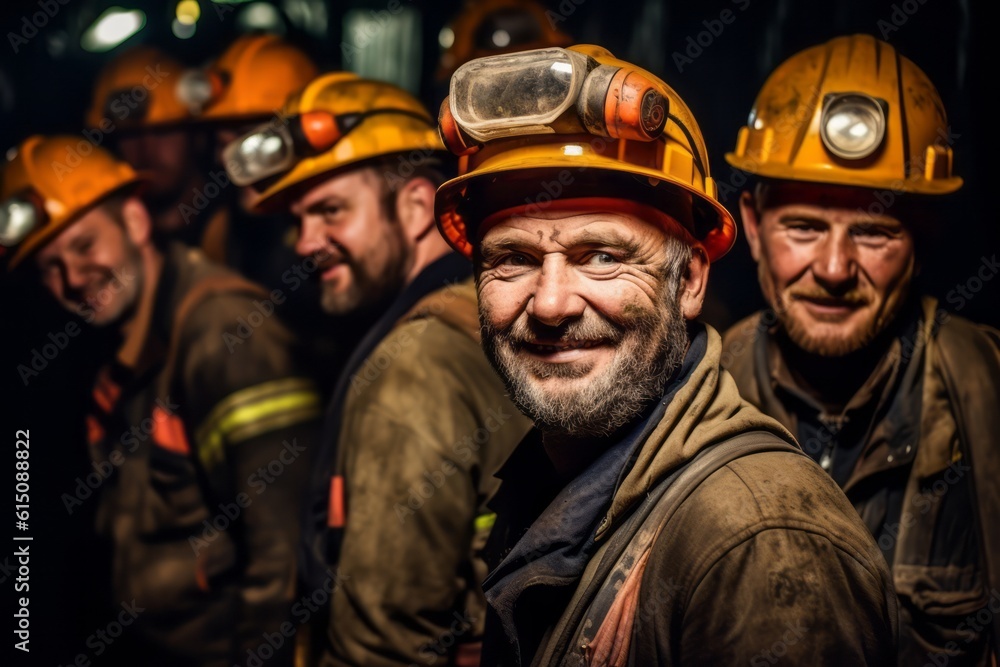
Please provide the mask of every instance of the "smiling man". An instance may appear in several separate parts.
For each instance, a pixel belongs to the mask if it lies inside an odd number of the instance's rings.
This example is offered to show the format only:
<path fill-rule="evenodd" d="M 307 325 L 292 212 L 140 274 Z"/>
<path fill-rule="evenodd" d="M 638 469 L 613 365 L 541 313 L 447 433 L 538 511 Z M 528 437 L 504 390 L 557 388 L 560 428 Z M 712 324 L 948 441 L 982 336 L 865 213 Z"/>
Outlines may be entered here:
<path fill-rule="evenodd" d="M 902 612 L 900 665 L 985 665 L 997 645 L 996 588 L 1000 582 L 1000 497 L 996 491 L 1000 468 L 996 446 L 1000 334 L 943 311 L 933 298 L 921 298 L 914 288 L 920 240 L 944 219 L 934 202 L 963 184 L 951 171 L 952 157 L 943 103 L 926 75 L 887 43 L 857 34 L 808 49 L 782 63 L 763 86 L 734 152 L 726 155 L 730 163 L 762 178 L 740 201 L 743 224 L 769 309 L 733 326 L 724 337 L 723 363 L 732 373 L 745 397 L 794 432 L 802 446 L 846 492 L 891 565 Z"/>
<path fill-rule="evenodd" d="M 0 245 L 10 270 L 31 270 L 64 309 L 117 338 L 117 351 L 101 366 L 87 410 L 86 432 L 100 493 L 97 530 L 111 545 L 109 601 L 130 603 L 142 611 L 114 652 L 122 664 L 226 666 L 241 662 L 264 645 L 279 666 L 291 664 L 290 648 L 275 652 L 267 640 L 291 622 L 298 536 L 299 490 L 309 471 L 310 445 L 318 426 L 319 398 L 300 355 L 297 341 L 274 313 L 276 296 L 209 261 L 201 251 L 172 242 L 162 251 L 153 241 L 153 219 L 139 197 L 142 179 L 131 167 L 97 146 L 66 173 L 52 168 L 80 143 L 74 136 L 35 136 L 23 140 L 4 164 L 0 197 Z M 71 515 L 87 500 L 64 494 L 62 500 Z"/>
<path fill-rule="evenodd" d="M 305 528 L 303 595 L 312 595 L 337 575 L 328 610 L 310 617 L 309 665 L 478 665 L 485 614 L 481 585 L 485 569 L 479 552 L 495 518 L 485 505 L 498 486 L 492 475 L 527 430 L 527 421 L 514 409 L 480 349 L 476 297 L 468 262 L 450 249 L 434 225 L 434 195 L 451 160 L 440 141 L 433 118 L 416 98 L 396 86 L 343 72 L 323 74 L 290 97 L 281 114 L 288 124 L 264 124 L 226 147 L 226 165 L 236 184 L 258 187 L 257 211 L 289 210 L 299 221 L 298 254 L 315 269 L 323 309 L 364 334 L 337 376 L 324 427 L 323 446 L 311 479 Z"/>
<path fill-rule="evenodd" d="M 499 515 L 487 549 L 492 571 L 484 584 L 489 605 L 484 665 L 698 665 L 773 664 L 779 657 L 795 665 L 883 665 L 895 658 L 896 607 L 886 564 L 841 491 L 796 445 L 788 431 L 741 399 L 730 376 L 720 368 L 721 339 L 715 330 L 697 321 L 705 296 L 710 263 L 725 255 L 734 241 L 734 221 L 716 198 L 700 130 L 684 102 L 658 78 L 591 45 L 476 59 L 456 71 L 438 121 L 450 149 L 466 156 L 459 176 L 439 187 L 436 208 L 440 228 L 454 247 L 474 260 L 485 351 L 517 404 L 536 426 L 501 469 L 502 484 L 493 504 Z"/>

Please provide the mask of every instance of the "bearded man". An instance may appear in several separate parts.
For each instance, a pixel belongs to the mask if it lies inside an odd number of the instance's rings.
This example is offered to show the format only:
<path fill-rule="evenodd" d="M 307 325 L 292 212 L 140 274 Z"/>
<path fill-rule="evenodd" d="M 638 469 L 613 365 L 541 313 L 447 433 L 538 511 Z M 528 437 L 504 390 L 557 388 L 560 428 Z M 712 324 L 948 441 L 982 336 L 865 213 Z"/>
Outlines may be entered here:
<path fill-rule="evenodd" d="M 661 79 L 590 45 L 474 59 L 456 71 L 438 121 L 448 148 L 464 155 L 460 175 L 437 189 L 437 223 L 452 246 L 474 260 L 484 350 L 517 405 L 536 425 L 500 470 L 501 485 L 493 502 L 498 517 L 486 550 L 492 570 L 484 583 L 488 606 L 484 665 L 699 665 L 772 664 L 782 655 L 793 665 L 883 665 L 895 659 L 896 606 L 885 562 L 841 491 L 797 446 L 789 431 L 742 400 L 731 377 L 720 368 L 721 338 L 715 330 L 697 321 L 705 297 L 709 265 L 729 251 L 735 235 L 733 218 L 718 202 L 699 128 L 683 101 Z"/>
<path fill-rule="evenodd" d="M 724 334 L 723 365 L 732 373 L 744 397 L 795 433 L 802 447 L 845 491 L 890 563 L 902 613 L 899 665 L 986 665 L 997 651 L 1000 568 L 1000 500 L 996 446 L 1000 333 L 945 312 L 933 298 L 920 298 L 913 288 L 920 242 L 943 219 L 934 201 L 962 186 L 962 179 L 954 176 L 943 103 L 926 75 L 890 45 L 867 36 L 840 37 L 794 55 L 775 70 L 758 95 L 749 125 L 741 130 L 736 151 L 726 156 L 731 164 L 761 178 L 740 200 L 743 224 L 769 309 L 737 324 Z"/>

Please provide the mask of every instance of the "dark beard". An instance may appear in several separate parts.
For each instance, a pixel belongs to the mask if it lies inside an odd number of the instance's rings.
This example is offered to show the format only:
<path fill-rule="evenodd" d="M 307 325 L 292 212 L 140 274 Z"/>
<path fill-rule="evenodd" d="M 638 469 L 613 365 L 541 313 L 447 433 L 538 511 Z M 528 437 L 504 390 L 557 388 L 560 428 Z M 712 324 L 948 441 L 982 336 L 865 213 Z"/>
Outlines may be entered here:
<path fill-rule="evenodd" d="M 485 309 L 480 306 L 483 329 L 483 347 L 491 364 L 503 379 L 512 400 L 545 434 L 576 438 L 606 437 L 633 421 L 653 401 L 661 397 L 671 374 L 682 364 L 689 342 L 687 324 L 680 312 L 679 298 L 662 294 L 657 310 L 634 313 L 615 320 L 593 315 L 556 327 L 550 327 L 529 319 L 524 313 L 503 330 L 491 326 Z M 593 369 L 592 365 L 554 364 L 518 358 L 517 351 L 537 334 L 542 339 L 564 342 L 602 339 L 615 344 L 616 354 L 608 369 L 590 382 L 582 390 L 557 394 L 546 393 L 533 384 L 533 379 L 583 377 Z"/>

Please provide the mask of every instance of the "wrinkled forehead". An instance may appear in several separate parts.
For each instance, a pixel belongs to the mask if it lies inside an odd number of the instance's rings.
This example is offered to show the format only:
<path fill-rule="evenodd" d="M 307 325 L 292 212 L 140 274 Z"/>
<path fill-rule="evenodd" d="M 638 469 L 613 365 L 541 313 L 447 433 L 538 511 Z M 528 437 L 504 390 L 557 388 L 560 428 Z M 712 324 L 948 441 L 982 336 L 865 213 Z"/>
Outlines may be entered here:
<path fill-rule="evenodd" d="M 677 236 L 692 244 L 693 240 L 681 224 L 660 210 L 632 201 L 597 198 L 579 198 L 553 201 L 546 207 L 532 206 L 514 207 L 497 212 L 485 218 L 479 226 L 479 239 L 481 244 L 502 235 L 533 234 L 542 239 L 548 234 L 559 236 L 566 240 L 572 237 L 586 238 L 588 242 L 598 240 L 601 235 L 615 240 L 653 238 L 661 240 L 667 236 Z"/>

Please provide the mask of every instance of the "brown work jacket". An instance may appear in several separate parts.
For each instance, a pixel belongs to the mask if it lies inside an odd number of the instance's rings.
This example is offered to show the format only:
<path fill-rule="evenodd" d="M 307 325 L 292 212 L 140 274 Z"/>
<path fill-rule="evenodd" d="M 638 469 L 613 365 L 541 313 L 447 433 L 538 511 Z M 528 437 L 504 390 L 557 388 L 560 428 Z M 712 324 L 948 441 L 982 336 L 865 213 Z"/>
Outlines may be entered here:
<path fill-rule="evenodd" d="M 881 388 L 862 401 L 876 408 L 856 463 L 843 488 L 890 562 L 901 609 L 900 667 L 945 664 L 987 666 L 1000 608 L 998 565 L 1000 558 L 1000 409 L 1000 333 L 938 309 L 935 299 L 924 298 L 917 309 L 918 323 L 894 341 L 878 371 Z M 732 326 L 724 336 L 723 364 L 732 374 L 745 398 L 797 434 L 797 423 L 809 403 L 786 392 L 790 375 L 781 371 L 780 348 L 770 343 L 775 319 L 760 312 Z"/>
<path fill-rule="evenodd" d="M 245 663 L 250 655 L 277 655 L 275 664 L 290 664 L 291 638 L 275 643 L 291 625 L 300 491 L 318 428 L 320 398 L 296 354 L 296 340 L 279 320 L 279 309 L 267 293 L 233 273 L 208 261 L 200 251 L 174 244 L 167 250 L 153 299 L 143 299 L 134 328 L 123 343 L 116 359 L 100 370 L 87 429 L 95 468 L 104 471 L 97 529 L 111 541 L 113 597 L 135 611 L 126 639 L 133 645 L 132 665 L 228 665 Z"/>
<path fill-rule="evenodd" d="M 539 543 L 506 571 L 523 572 L 516 589 L 496 597 L 488 579 L 487 594 L 491 604 L 486 648 L 490 665 L 752 665 L 890 665 L 895 658 L 898 612 L 887 563 L 845 496 L 820 467 L 801 452 L 786 429 L 740 398 L 732 377 L 718 366 L 722 343 L 718 332 L 705 326 L 705 352 L 662 409 L 648 417 L 648 428 L 608 497 L 587 549 L 592 549 L 580 579 L 566 582 L 545 560 L 546 545 Z M 685 496 L 663 525 L 645 525 L 627 535 L 629 542 L 648 545 L 608 571 L 604 557 L 658 484 L 703 453 L 749 435 L 781 449 L 747 454 L 713 471 Z M 531 534 L 505 522 L 505 517 L 522 515 L 521 497 L 530 497 L 532 485 L 546 484 L 545 455 L 535 450 L 536 466 L 505 465 L 498 497 L 498 523 L 493 541 L 519 552 Z M 558 495 L 531 526 L 561 514 L 574 521 L 575 498 Z M 586 600 L 595 583 L 611 600 L 609 608 Z M 538 648 L 526 648 L 522 639 L 536 634 L 544 629 Z M 532 452 L 519 448 L 510 461 Z M 565 601 L 553 610 L 553 598 Z"/>

